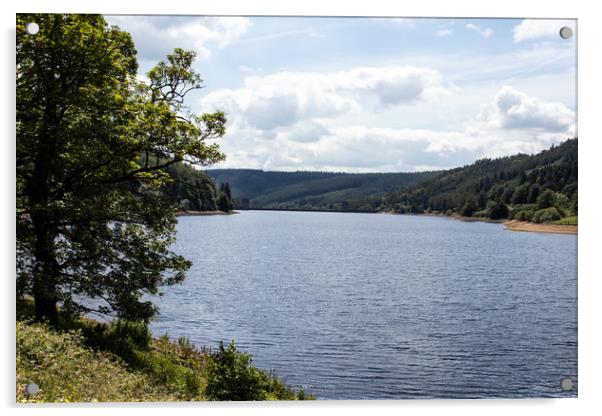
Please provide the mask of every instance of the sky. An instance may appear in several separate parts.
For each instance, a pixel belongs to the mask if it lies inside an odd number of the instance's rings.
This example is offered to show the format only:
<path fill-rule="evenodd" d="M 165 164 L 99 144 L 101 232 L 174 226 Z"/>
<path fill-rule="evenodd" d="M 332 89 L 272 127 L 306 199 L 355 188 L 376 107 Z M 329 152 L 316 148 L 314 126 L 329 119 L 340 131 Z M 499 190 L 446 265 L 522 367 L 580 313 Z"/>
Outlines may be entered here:
<path fill-rule="evenodd" d="M 497 157 L 519 153 L 535 153 L 576 135 L 576 35 L 569 39 L 559 37 L 560 28 L 567 25 L 577 32 L 574 20 L 369 18 L 147 16 L 105 16 L 108 22 L 132 34 L 138 53 L 140 78 L 176 47 L 194 51 L 198 54 L 194 67 L 202 76 L 206 87 L 188 96 L 188 104 L 194 113 L 224 111 L 228 118 L 226 135 L 218 141 L 228 159 L 213 167 L 295 171 L 304 170 L 359 172 L 410 172 L 463 166 L 483 157 Z"/>

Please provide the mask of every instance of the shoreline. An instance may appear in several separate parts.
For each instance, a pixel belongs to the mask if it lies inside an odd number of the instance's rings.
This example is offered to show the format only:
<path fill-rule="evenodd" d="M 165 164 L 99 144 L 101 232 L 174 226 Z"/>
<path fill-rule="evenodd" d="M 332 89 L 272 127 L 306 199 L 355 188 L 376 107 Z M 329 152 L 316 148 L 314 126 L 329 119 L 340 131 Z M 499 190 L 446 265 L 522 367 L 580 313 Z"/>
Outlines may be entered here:
<path fill-rule="evenodd" d="M 227 212 L 216 210 L 214 211 L 178 211 L 176 212 L 176 216 L 202 216 L 223 215 L 231 215 L 238 214 L 238 212 L 237 211 Z"/>
<path fill-rule="evenodd" d="M 280 209 L 257 209 L 245 209 L 242 211 L 281 211 L 304 212 L 323 212 L 346 213 L 369 213 L 389 215 L 406 215 L 425 216 L 445 218 L 466 222 L 484 222 L 504 225 L 504 230 L 522 232 L 530 232 L 560 234 L 578 234 L 578 225 L 570 225 L 543 223 L 534 223 L 523 221 L 504 219 L 493 219 L 482 217 L 469 217 L 458 215 L 447 215 L 440 213 L 397 213 L 389 211 L 372 212 L 350 211 L 318 210 L 302 210 Z M 227 212 L 219 211 L 178 211 L 175 216 L 201 216 L 224 215 L 230 215 L 239 214 L 238 211 Z"/>
<path fill-rule="evenodd" d="M 513 220 L 506 220 L 503 224 L 506 230 L 512 231 L 525 232 L 551 233 L 558 234 L 571 234 L 578 235 L 578 225 L 547 224 L 540 224 L 521 221 Z"/>

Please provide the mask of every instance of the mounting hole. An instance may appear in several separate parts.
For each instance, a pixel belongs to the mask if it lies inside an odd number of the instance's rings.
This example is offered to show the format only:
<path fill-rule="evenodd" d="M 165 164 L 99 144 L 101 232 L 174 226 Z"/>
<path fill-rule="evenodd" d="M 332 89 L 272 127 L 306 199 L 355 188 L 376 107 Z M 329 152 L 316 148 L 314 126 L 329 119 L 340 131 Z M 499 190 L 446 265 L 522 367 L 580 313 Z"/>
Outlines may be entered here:
<path fill-rule="evenodd" d="M 34 35 L 38 33 L 39 31 L 39 26 L 37 23 L 33 22 L 26 24 L 26 32 L 31 35 Z"/>
<path fill-rule="evenodd" d="M 567 26 L 565 26 L 561 28 L 559 32 L 561 38 L 566 39 L 567 39 L 571 38 L 573 34 L 573 30 L 569 27 Z"/>
<path fill-rule="evenodd" d="M 33 396 L 39 393 L 40 389 L 39 386 L 35 383 L 28 383 L 26 387 L 26 393 L 31 396 Z"/>
<path fill-rule="evenodd" d="M 567 377 L 566 377 L 561 380 L 560 386 L 563 391 L 571 391 L 573 388 L 573 382 L 571 378 Z"/>

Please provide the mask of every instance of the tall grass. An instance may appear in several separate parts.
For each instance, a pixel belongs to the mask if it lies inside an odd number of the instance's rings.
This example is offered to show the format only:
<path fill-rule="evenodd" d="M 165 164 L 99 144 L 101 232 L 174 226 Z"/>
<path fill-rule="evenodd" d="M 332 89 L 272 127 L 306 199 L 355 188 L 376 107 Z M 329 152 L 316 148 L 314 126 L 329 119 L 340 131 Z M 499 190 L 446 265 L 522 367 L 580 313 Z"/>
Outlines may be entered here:
<path fill-rule="evenodd" d="M 232 342 L 226 349 L 222 345 L 215 353 L 205 348 L 198 349 L 185 337 L 172 342 L 167 336 L 152 338 L 147 326 L 142 323 L 119 320 L 109 323 L 102 323 L 83 318 L 70 320 L 62 319 L 59 329 L 30 321 L 31 303 L 19 301 L 17 307 L 17 401 L 24 402 L 149 401 L 246 400 L 301 400 L 314 398 L 301 391 L 295 392 L 271 371 L 267 372 L 254 367 L 250 356 L 238 350 Z M 25 388 L 28 383 L 36 383 L 40 388 L 40 392 L 33 396 L 27 396 Z"/>

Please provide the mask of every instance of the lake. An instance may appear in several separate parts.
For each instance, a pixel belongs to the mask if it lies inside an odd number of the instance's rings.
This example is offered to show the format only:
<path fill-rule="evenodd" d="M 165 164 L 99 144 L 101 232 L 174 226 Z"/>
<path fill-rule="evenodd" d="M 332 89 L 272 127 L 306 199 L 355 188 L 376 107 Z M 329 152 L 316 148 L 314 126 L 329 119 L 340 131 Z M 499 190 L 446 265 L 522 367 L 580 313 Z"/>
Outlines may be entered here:
<path fill-rule="evenodd" d="M 252 354 L 257 367 L 276 370 L 278 375 L 297 388 L 301 386 L 320 399 L 476 398 L 489 397 L 573 397 L 577 396 L 577 236 L 504 231 L 502 224 L 458 221 L 441 217 L 340 213 L 261 211 L 242 211 L 239 215 L 179 217 L 177 241 L 173 249 L 194 262 L 184 284 L 163 289 L 165 294 L 159 301 L 160 315 L 152 325 L 154 335 L 168 333 L 170 337 L 188 336 L 194 344 L 215 347 L 222 341 L 235 340 L 239 348 Z M 559 384 L 564 377 L 571 377 L 574 389 L 562 391 Z"/>

